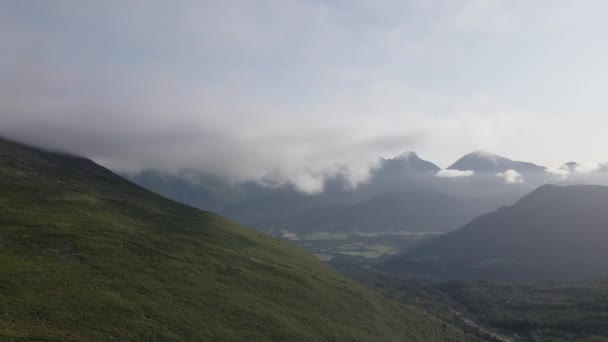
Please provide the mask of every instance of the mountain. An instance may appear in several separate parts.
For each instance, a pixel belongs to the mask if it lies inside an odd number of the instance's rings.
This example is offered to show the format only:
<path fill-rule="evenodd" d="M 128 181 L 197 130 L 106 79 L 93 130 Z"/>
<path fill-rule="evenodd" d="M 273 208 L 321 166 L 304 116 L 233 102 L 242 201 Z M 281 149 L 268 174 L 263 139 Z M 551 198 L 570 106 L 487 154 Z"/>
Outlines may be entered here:
<path fill-rule="evenodd" d="M 350 191 L 351 195 L 347 197 L 354 198 L 358 201 L 364 200 L 374 196 L 390 192 L 411 191 L 418 191 L 427 190 L 435 180 L 435 173 L 441 169 L 431 162 L 421 159 L 415 152 L 406 152 L 394 158 L 380 158 L 377 167 L 371 170 L 369 179 L 364 183 L 360 185 L 356 191 Z"/>
<path fill-rule="evenodd" d="M 228 184 L 217 177 L 202 172 L 191 170 L 184 170 L 176 174 L 170 174 L 151 169 L 148 169 L 132 175 L 133 180 L 139 185 L 158 194 L 182 203 L 186 203 L 190 205 L 212 211 L 220 211 L 225 206 L 242 200 L 245 194 L 244 191 Z"/>
<path fill-rule="evenodd" d="M 525 173 L 544 172 L 545 168 L 528 162 L 514 161 L 504 157 L 492 154 L 485 151 L 478 150 L 464 156 L 447 168 L 449 169 L 465 171 L 470 170 L 476 173 L 492 173 L 503 172 L 509 170 L 514 170 L 521 173 Z"/>
<path fill-rule="evenodd" d="M 421 190 L 425 189 L 430 182 L 434 180 L 434 174 L 439 168 L 434 164 L 420 158 L 413 152 L 406 152 L 395 158 L 380 158 L 378 166 L 371 171 L 370 180 L 353 190 L 345 186 L 346 181 L 339 177 L 326 180 L 324 193 L 310 195 L 299 192 L 292 186 L 268 187 L 255 182 L 247 182 L 231 185 L 211 175 L 190 170 L 174 174 L 169 174 L 156 170 L 145 170 L 138 173 L 123 175 L 128 179 L 145 188 L 174 200 L 205 210 L 211 210 L 237 221 L 263 230 L 267 222 L 293 216 L 320 206 L 353 204 L 387 192 Z"/>
<path fill-rule="evenodd" d="M 265 231 L 265 221 L 278 215 L 293 214 L 327 203 L 326 196 L 310 195 L 299 192 L 292 186 L 268 187 L 252 181 L 236 184 L 230 184 L 212 175 L 200 171 L 186 170 L 173 175 L 159 170 L 149 169 L 136 173 L 122 175 L 138 185 L 158 194 L 179 202 L 193 206 L 200 209 L 216 212 L 240 223 Z"/>
<path fill-rule="evenodd" d="M 429 242 L 410 255 L 397 257 L 386 264 L 386 269 L 396 272 L 420 273 L 452 278 L 513 279 L 537 279 L 554 280 L 600 278 L 608 276 L 608 193 L 608 187 L 587 185 L 559 186 L 545 185 L 532 192 L 513 205 L 479 217 L 460 229 Z"/>
<path fill-rule="evenodd" d="M 0 339 L 26 341 L 152 340 L 175 341 L 422 341 L 465 340 L 463 333 L 413 307 L 396 303 L 374 293 L 331 270 L 308 253 L 292 245 L 251 230 L 211 213 L 171 201 L 141 188 L 87 159 L 36 149 L 0 139 Z"/>
<path fill-rule="evenodd" d="M 438 178 L 436 174 L 440 169 L 437 165 L 422 159 L 415 152 L 406 152 L 394 158 L 380 158 L 377 166 L 371 171 L 369 179 L 355 189 L 348 188 L 344 179 L 337 177 L 326 180 L 324 192 L 312 195 L 299 192 L 292 186 L 268 187 L 253 181 L 231 185 L 203 172 L 185 171 L 175 174 L 169 174 L 156 170 L 148 170 L 125 176 L 135 183 L 164 196 L 201 209 L 214 211 L 231 219 L 262 231 L 276 233 L 277 228 L 304 231 L 320 229 L 324 230 L 353 231 L 422 230 L 445 231 L 459 227 L 478 215 L 513 202 L 534 187 L 533 180 L 528 176 L 525 183 L 505 186 L 505 182 L 494 174 L 473 179 L 454 180 Z M 437 202 L 432 201 L 433 196 L 437 197 Z"/>
<path fill-rule="evenodd" d="M 375 170 L 374 175 L 376 177 L 383 177 L 383 175 L 401 174 L 408 173 L 432 173 L 437 172 L 440 168 L 433 163 L 422 159 L 414 152 L 408 151 L 410 152 L 405 152 L 394 158 L 384 159 L 386 158 L 380 158 L 380 166 Z"/>
<path fill-rule="evenodd" d="M 334 205 L 315 208 L 279 221 L 277 226 L 284 227 L 301 233 L 314 231 L 351 232 L 355 231 L 366 232 L 422 231 L 441 232 L 455 229 L 467 223 L 475 217 L 500 206 L 494 200 L 462 198 L 431 191 L 418 191 L 416 192 L 403 192 L 382 194 L 353 205 Z"/>

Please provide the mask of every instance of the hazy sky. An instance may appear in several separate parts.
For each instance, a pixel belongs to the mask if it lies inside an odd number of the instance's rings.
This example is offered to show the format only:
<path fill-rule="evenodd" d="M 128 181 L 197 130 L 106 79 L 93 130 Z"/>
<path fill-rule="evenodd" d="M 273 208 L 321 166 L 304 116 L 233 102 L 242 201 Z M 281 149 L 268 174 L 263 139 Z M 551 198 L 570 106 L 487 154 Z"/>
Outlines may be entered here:
<path fill-rule="evenodd" d="M 540 1 L 520 0 L 315 1 L 264 0 L 167 1 L 35 1 L 0 1 L 0 134 L 85 155 L 115 169 L 155 167 L 170 171 L 193 167 L 235 179 L 257 178 L 272 170 L 303 189 L 315 189 L 324 176 L 338 172 L 348 174 L 353 183 L 362 180 L 378 156 L 390 157 L 408 149 L 444 167 L 468 151 L 483 149 L 512 158 L 554 166 L 570 160 L 608 162 L 608 43 L 608 0 Z"/>

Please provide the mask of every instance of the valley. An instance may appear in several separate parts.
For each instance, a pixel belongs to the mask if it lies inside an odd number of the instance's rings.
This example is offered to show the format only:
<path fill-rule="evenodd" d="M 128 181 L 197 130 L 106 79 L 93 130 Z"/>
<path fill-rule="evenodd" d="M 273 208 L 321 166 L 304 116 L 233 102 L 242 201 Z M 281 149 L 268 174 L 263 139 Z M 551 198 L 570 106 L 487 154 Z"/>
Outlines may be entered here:
<path fill-rule="evenodd" d="M 429 169 L 422 167 L 423 173 L 417 173 L 410 163 L 418 160 L 412 157 L 388 160 L 374 173 L 370 183 L 351 193 L 337 191 L 330 187 L 324 195 L 298 196 L 286 189 L 266 190 L 254 200 L 238 207 L 250 213 L 246 221 L 255 216 L 252 226 L 312 252 L 315 257 L 358 282 L 370 287 L 392 300 L 422 308 L 435 317 L 464 331 L 470 341 L 608 341 L 608 314 L 606 286 L 601 280 L 602 275 L 608 277 L 608 258 L 604 246 L 608 236 L 605 205 L 608 201 L 608 187 L 564 183 L 560 186 L 544 185 L 545 168 L 530 163 L 520 162 L 482 152 L 474 152 L 458 160 L 450 169 L 459 170 L 476 169 L 475 175 L 466 180 L 468 193 L 484 194 L 461 198 L 462 190 L 443 180 L 428 177 Z M 494 175 L 507 169 L 516 170 L 525 176 L 526 184 L 499 184 Z M 416 191 L 391 192 L 381 184 L 400 184 L 405 187 L 415 184 Z M 280 203 L 280 213 L 271 211 L 272 203 Z M 435 192 L 438 187 L 447 193 Z"/>
<path fill-rule="evenodd" d="M 301 246 L 310 251 L 321 260 L 337 268 L 347 268 L 370 267 L 380 263 L 395 255 L 412 251 L 418 245 L 442 234 L 431 232 L 409 232 L 405 231 L 395 232 L 380 232 L 366 233 L 362 232 L 340 233 L 333 233 L 321 231 L 314 231 L 310 233 L 300 234 L 288 231 L 283 229 L 278 236 L 292 243 Z"/>

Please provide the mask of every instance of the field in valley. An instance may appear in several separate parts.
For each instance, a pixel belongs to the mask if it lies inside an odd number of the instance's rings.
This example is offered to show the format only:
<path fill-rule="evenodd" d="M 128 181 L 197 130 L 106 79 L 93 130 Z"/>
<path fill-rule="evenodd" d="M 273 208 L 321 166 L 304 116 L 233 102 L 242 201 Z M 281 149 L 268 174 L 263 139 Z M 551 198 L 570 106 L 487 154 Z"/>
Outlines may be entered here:
<path fill-rule="evenodd" d="M 316 231 L 306 234 L 299 234 L 285 230 L 281 232 L 281 237 L 305 248 L 312 252 L 320 259 L 336 267 L 370 267 L 394 255 L 407 252 L 421 243 L 440 235 L 440 233 L 398 232 L 389 232 L 367 233 L 360 232 L 346 233 L 333 233 L 321 231 Z"/>

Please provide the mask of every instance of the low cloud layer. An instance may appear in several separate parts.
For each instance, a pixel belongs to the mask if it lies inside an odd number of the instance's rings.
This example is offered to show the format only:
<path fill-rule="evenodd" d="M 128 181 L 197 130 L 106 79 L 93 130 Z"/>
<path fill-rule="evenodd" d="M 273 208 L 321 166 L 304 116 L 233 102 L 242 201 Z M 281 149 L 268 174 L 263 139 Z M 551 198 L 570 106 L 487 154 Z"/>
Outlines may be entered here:
<path fill-rule="evenodd" d="M 582 178 L 594 179 L 598 176 L 604 176 L 608 175 L 608 164 L 601 164 L 590 162 L 581 163 L 572 162 L 565 164 L 558 168 L 550 168 L 546 169 L 550 180 L 574 180 Z"/>
<path fill-rule="evenodd" d="M 543 46 L 529 55 L 519 49 L 520 64 L 503 59 L 529 36 L 532 41 L 565 41 L 539 38 L 563 37 L 562 32 L 591 35 L 582 23 L 589 22 L 588 14 L 601 13 L 602 1 L 584 7 L 568 2 L 533 6 L 526 1 L 501 2 L 458 1 L 450 5 L 429 5 L 427 1 L 383 2 L 370 6 L 368 2 L 328 3 L 304 1 L 183 1 L 179 3 L 104 1 L 24 1 L 0 3 L 0 134 L 17 140 L 84 155 L 121 172 L 152 168 L 173 172 L 188 168 L 206 171 L 230 181 L 263 180 L 272 185 L 290 183 L 306 193 L 322 192 L 324 179 L 340 174 L 354 187 L 365 180 L 380 156 L 391 157 L 409 149 L 444 166 L 463 154 L 479 148 L 541 163 L 552 149 L 572 152 L 573 146 L 556 146 L 552 139 L 537 139 L 546 129 L 546 122 L 561 122 L 551 129 L 555 137 L 586 122 L 596 122 L 590 129 L 598 129 L 605 117 L 577 110 L 581 119 L 574 121 L 553 111 L 554 101 L 572 96 L 554 96 L 571 90 L 536 86 L 547 75 L 555 75 L 553 70 L 542 70 L 532 79 L 510 79 L 514 75 L 527 76 L 538 56 L 550 56 L 560 71 L 576 61 L 557 59 L 554 46 Z M 600 152 L 587 150 L 586 160 L 596 158 Z M 443 171 L 438 177 L 469 176 Z M 595 69 L 592 80 L 608 79 Z M 504 84 L 519 84 L 505 94 Z M 504 46 L 487 45 L 488 41 L 502 41 Z M 586 46 L 579 46 L 579 55 L 586 55 Z M 605 146 L 606 141 L 597 140 L 593 146 Z M 579 40 L 567 38 L 566 43 L 578 44 Z M 576 148 L 590 145 L 582 139 Z M 573 84 L 566 79 L 555 84 Z M 529 141 L 540 141 L 530 149 Z M 588 137 L 602 137 L 589 131 Z M 535 91 L 518 86 L 524 83 Z M 521 135 L 523 126 L 530 135 Z M 535 92 L 533 101 L 526 96 Z"/>
<path fill-rule="evenodd" d="M 460 170 L 446 169 L 441 169 L 443 170 L 439 170 L 436 174 L 436 177 L 443 178 L 456 178 L 469 177 L 474 175 L 474 171 L 468 170 L 464 171 Z"/>
<path fill-rule="evenodd" d="M 548 175 L 549 180 L 566 180 L 571 173 L 571 171 L 567 169 L 561 168 L 548 168 L 547 167 L 546 172 Z"/>
<path fill-rule="evenodd" d="M 580 174 L 582 175 L 591 173 L 599 171 L 601 169 L 601 165 L 596 163 L 581 163 L 583 164 L 578 164 L 573 171 L 576 174 Z"/>
<path fill-rule="evenodd" d="M 523 175 L 515 170 L 511 170 L 513 169 L 498 173 L 496 176 L 504 180 L 506 184 L 517 184 L 524 183 L 524 179 Z"/>

